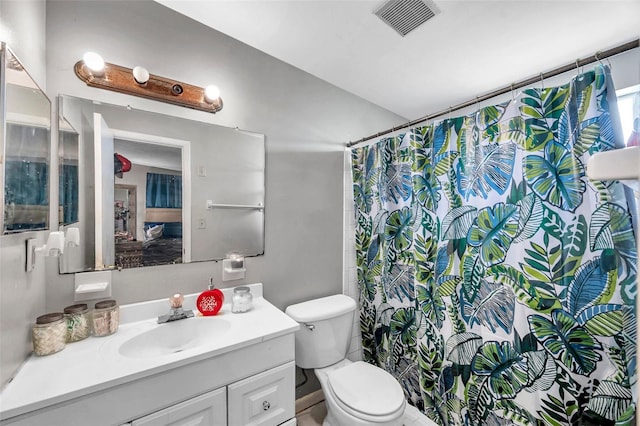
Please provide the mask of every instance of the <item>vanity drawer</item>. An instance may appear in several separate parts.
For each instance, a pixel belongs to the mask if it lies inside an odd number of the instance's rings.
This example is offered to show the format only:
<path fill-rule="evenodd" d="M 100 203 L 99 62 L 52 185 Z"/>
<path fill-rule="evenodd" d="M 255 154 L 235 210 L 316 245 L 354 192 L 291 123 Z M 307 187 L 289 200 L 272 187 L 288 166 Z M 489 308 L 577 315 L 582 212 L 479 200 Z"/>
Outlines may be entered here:
<path fill-rule="evenodd" d="M 272 426 L 280 424 L 294 417 L 295 413 L 295 362 L 288 363 L 232 384 L 228 386 L 228 419 L 229 425 L 259 426 L 266 425 Z"/>
<path fill-rule="evenodd" d="M 128 425 L 135 426 L 226 426 L 226 388 L 221 388 L 167 408 L 139 419 L 133 421 Z"/>

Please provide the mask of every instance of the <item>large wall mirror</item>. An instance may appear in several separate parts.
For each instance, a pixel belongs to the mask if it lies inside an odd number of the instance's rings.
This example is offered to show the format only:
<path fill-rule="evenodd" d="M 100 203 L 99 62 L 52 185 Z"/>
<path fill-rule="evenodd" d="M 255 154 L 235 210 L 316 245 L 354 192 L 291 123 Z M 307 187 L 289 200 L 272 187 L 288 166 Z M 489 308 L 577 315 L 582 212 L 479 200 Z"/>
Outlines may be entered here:
<path fill-rule="evenodd" d="M 49 229 L 49 195 L 51 102 L 33 80 L 17 58 L 6 45 L 0 43 L 0 120 L 2 127 L 0 138 L 0 156 L 5 160 L 0 162 L 3 168 L 0 172 L 0 185 L 4 188 L 0 197 L 2 208 L 0 219 L 2 234 Z"/>
<path fill-rule="evenodd" d="M 251 256 L 264 254 L 265 144 L 264 135 L 70 96 L 62 94 L 59 98 L 60 124 L 60 227 L 79 227 L 81 245 L 66 249 L 60 263 L 62 273 L 118 268 L 128 268 L 224 259 L 231 252 Z"/>

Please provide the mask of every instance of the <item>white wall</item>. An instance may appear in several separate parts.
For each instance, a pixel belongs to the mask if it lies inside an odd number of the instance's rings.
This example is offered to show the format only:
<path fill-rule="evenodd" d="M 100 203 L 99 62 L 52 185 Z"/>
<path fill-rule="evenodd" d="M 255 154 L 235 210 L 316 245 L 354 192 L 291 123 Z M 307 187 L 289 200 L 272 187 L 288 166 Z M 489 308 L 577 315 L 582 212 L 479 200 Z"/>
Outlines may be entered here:
<path fill-rule="evenodd" d="M 247 259 L 247 279 L 222 284 L 235 285 L 245 282 L 264 282 L 266 297 L 280 308 L 306 299 L 342 292 L 343 182 L 343 147 L 347 141 L 405 121 L 400 117 L 174 12 L 154 2 L 144 0 L 121 2 L 99 1 L 48 1 L 47 6 L 47 69 L 48 89 L 51 96 L 61 93 L 144 109 L 206 122 L 255 131 L 266 135 L 266 174 L 265 255 Z M 129 67 L 143 64 L 151 73 L 201 86 L 214 83 L 220 87 L 225 107 L 215 115 L 88 87 L 74 76 L 73 66 L 88 49 L 99 52 L 107 61 Z M 175 291 L 192 292 L 205 290 L 209 275 L 221 283 L 221 268 L 218 262 L 200 262 L 190 264 L 131 269 L 113 273 L 113 295 L 121 303 L 165 297 Z M 73 280 L 71 275 L 57 276 L 52 269 L 48 278 L 47 309 L 60 309 L 71 301 Z"/>
<path fill-rule="evenodd" d="M 45 270 L 44 263 L 41 258 L 36 270 L 26 274 L 24 267 L 26 259 L 25 241 L 29 238 L 36 238 L 39 245 L 43 245 L 47 231 L 21 233 L 14 235 L 0 236 L 0 386 L 4 385 L 14 374 L 31 350 L 30 326 L 38 315 L 45 313 Z M 0 0 L 0 41 L 6 42 L 35 80 L 43 89 L 45 82 L 45 0 L 26 0 L 20 1 Z"/>

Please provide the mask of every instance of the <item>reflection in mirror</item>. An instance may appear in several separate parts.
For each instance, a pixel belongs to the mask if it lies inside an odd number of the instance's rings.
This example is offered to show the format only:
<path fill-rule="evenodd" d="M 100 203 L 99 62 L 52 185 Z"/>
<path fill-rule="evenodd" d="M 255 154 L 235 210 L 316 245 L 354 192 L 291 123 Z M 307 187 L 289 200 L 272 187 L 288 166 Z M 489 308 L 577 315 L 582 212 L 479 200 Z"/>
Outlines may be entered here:
<path fill-rule="evenodd" d="M 123 268 L 183 263 L 183 228 L 189 221 L 183 219 L 183 203 L 182 144 L 178 143 L 173 147 L 154 140 L 141 141 L 120 139 L 116 137 L 114 141 L 116 179 L 114 203 L 115 235 L 115 266 Z M 138 190 L 142 191 L 138 197 Z"/>
<path fill-rule="evenodd" d="M 223 259 L 229 251 L 251 256 L 264 254 L 264 186 L 265 152 L 263 135 L 149 112 L 72 97 L 61 96 L 61 109 L 65 118 L 78 133 L 79 183 L 79 225 L 82 241 L 86 243 L 64 255 L 61 264 L 61 272 L 75 272 L 116 267 L 124 268 Z"/>
<path fill-rule="evenodd" d="M 0 51 L 2 58 L 0 68 L 3 84 L 0 96 L 5 106 L 3 113 L 5 124 L 0 142 L 5 161 L 1 180 L 4 190 L 2 194 L 3 202 L 2 229 L 4 234 L 25 231 L 48 229 L 49 213 L 49 183 L 50 123 L 51 105 L 48 99 L 31 78 L 18 60 L 6 46 L 2 45 Z"/>
<path fill-rule="evenodd" d="M 79 205 L 78 178 L 79 174 L 78 167 L 78 133 L 63 117 L 59 117 L 58 147 L 59 169 L 59 225 L 63 226 L 78 222 Z"/>

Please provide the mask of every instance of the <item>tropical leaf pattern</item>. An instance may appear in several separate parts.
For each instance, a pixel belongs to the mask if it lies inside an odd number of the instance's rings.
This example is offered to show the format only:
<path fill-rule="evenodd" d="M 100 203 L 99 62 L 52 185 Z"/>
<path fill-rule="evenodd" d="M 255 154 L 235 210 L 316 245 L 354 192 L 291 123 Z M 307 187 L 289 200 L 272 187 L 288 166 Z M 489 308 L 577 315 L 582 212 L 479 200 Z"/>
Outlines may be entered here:
<path fill-rule="evenodd" d="M 360 322 L 365 360 L 386 369 L 400 382 L 408 400 L 439 425 L 529 425 L 628 424 L 636 409 L 636 314 L 637 247 L 627 199 L 620 182 L 590 182 L 583 167 L 594 153 L 622 146 L 615 141 L 615 124 L 608 110 L 614 94 L 607 68 L 597 67 L 563 86 L 526 90 L 512 102 L 486 107 L 472 114 L 417 128 L 352 151 L 353 190 L 356 219 L 356 260 L 360 293 Z"/>

